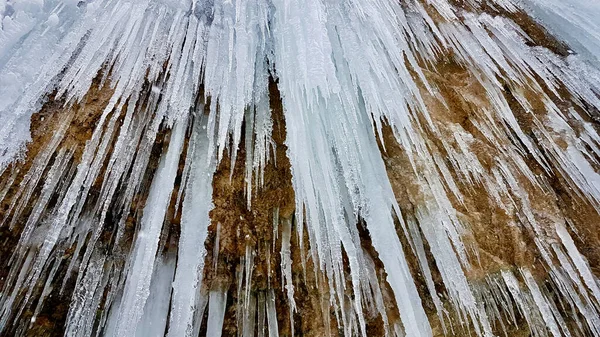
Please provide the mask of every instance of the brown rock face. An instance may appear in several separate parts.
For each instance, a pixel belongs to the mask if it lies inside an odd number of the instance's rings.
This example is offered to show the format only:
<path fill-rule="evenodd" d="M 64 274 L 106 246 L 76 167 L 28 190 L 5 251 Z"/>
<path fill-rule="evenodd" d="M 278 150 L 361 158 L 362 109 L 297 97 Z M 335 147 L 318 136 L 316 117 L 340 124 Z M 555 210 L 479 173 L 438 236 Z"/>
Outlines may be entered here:
<path fill-rule="evenodd" d="M 2 222 L 0 234 L 3 243 L 1 247 L 0 287 L 6 291 L 12 286 L 5 281 L 9 278 L 11 256 L 15 255 L 15 250 L 18 246 L 20 236 L 35 206 L 29 196 L 42 194 L 44 186 L 44 179 L 50 173 L 48 164 L 60 160 L 65 162 L 63 176 L 65 180 L 69 179 L 81 157 L 83 148 L 91 136 L 95 126 L 112 93 L 111 89 L 94 86 L 83 102 L 66 108 L 62 99 L 50 99 L 39 112 L 32 117 L 31 124 L 32 141 L 28 144 L 25 158 L 13 164 L 4 171 L 0 177 L 2 199 L 0 205 L 0 218 Z M 4 335 L 22 334 L 32 336 L 62 336 L 63 327 L 68 309 L 74 284 L 72 280 L 64 284 L 67 290 L 63 292 L 55 291 L 49 295 L 34 321 L 31 320 L 35 307 L 25 309 L 20 318 L 20 322 L 33 321 L 28 331 L 25 325 L 13 322 L 10 328 L 4 331 Z M 57 271 L 59 280 L 65 277 L 66 266 Z M 37 286 L 33 296 L 40 296 L 42 284 Z M 51 208 L 56 199 L 51 197 L 47 207 Z M 64 253 L 64 258 L 68 259 L 71 251 L 67 249 Z M 60 282 L 57 281 L 56 287 L 60 288 Z M 23 290 L 19 296 L 25 295 Z"/>

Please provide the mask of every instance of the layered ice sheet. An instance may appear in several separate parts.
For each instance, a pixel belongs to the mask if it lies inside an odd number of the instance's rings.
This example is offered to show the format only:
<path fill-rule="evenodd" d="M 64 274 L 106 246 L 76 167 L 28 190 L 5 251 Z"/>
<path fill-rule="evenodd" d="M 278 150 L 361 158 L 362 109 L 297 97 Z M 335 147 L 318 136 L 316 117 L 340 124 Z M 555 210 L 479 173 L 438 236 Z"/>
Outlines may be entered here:
<path fill-rule="evenodd" d="M 554 0 L 517 0 L 519 4 L 528 10 L 531 15 L 544 25 L 553 33 L 563 40 L 567 42 L 570 47 L 587 59 L 597 64 L 600 60 L 598 55 L 600 55 L 600 24 L 597 18 L 600 14 L 600 3 L 595 1 L 575 0 L 566 2 Z"/>

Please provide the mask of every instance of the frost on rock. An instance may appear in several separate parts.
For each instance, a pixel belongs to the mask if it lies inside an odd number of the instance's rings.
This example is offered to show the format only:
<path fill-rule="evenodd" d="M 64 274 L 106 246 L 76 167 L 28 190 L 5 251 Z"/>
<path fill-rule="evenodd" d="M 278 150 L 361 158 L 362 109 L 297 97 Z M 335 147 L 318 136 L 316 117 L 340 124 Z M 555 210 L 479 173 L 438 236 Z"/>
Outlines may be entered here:
<path fill-rule="evenodd" d="M 597 122 L 600 110 L 600 5 L 593 1 L 517 0 L 408 0 L 252 0 L 0 1 L 0 232 L 4 240 L 0 307 L 0 332 L 15 335 L 37 334 L 57 298 L 68 303 L 53 328 L 67 336 L 286 336 L 290 335 L 357 336 L 509 335 L 519 329 L 538 336 L 600 335 L 600 286 L 597 273 L 600 211 L 600 139 Z"/>

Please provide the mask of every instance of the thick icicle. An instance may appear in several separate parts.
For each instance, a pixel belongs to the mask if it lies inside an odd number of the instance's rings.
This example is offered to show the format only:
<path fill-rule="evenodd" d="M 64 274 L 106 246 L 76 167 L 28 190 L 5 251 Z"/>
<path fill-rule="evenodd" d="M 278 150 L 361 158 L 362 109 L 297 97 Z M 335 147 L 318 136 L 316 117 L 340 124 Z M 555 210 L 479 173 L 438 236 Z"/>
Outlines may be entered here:
<path fill-rule="evenodd" d="M 136 337 L 159 337 L 164 336 L 167 323 L 167 318 L 169 310 L 169 299 L 171 296 L 171 288 L 175 267 L 175 261 L 174 254 L 170 254 L 165 258 L 157 259 L 147 301 L 143 310 L 143 315 L 140 321 L 139 327 L 136 331 Z"/>
<path fill-rule="evenodd" d="M 207 237 L 210 220 L 208 214 L 212 206 L 212 179 L 216 166 L 214 158 L 208 149 L 207 118 L 202 115 L 198 115 L 192 126 L 192 138 L 188 146 L 194 147 L 190 157 L 186 158 L 186 166 L 190 166 L 190 175 L 188 179 L 182 208 L 181 229 L 178 254 L 177 267 L 173 284 L 173 291 L 168 336 L 192 336 L 200 327 L 200 318 L 196 313 L 198 309 L 196 305 L 200 292 L 204 267 L 205 248 L 203 244 Z"/>
<path fill-rule="evenodd" d="M 209 336 L 220 337 L 222 333 L 224 316 L 226 307 L 227 297 L 227 293 L 222 290 L 214 290 L 210 292 L 209 299 L 209 309 L 207 327 L 206 335 Z"/>
<path fill-rule="evenodd" d="M 165 219 L 165 214 L 169 205 L 183 145 L 187 123 L 187 117 L 176 123 L 171 135 L 171 139 L 168 150 L 162 157 L 145 206 L 140 230 L 138 231 L 136 241 L 130 257 L 130 265 L 119 309 L 118 320 L 115 330 L 115 336 L 134 336 L 137 332 L 150 291 L 150 285 L 158 247 L 159 238 Z"/>

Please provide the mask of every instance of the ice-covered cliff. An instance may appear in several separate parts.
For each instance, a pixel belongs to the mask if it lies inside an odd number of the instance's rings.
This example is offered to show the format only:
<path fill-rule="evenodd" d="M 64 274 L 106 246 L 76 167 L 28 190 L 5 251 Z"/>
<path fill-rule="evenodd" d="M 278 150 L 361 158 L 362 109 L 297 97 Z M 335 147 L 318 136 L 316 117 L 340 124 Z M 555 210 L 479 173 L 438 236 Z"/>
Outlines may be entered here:
<path fill-rule="evenodd" d="M 600 336 L 600 76 L 600 2 L 594 0 L 93 0 L 0 0 L 0 332 L 6 336 L 236 336 Z"/>

